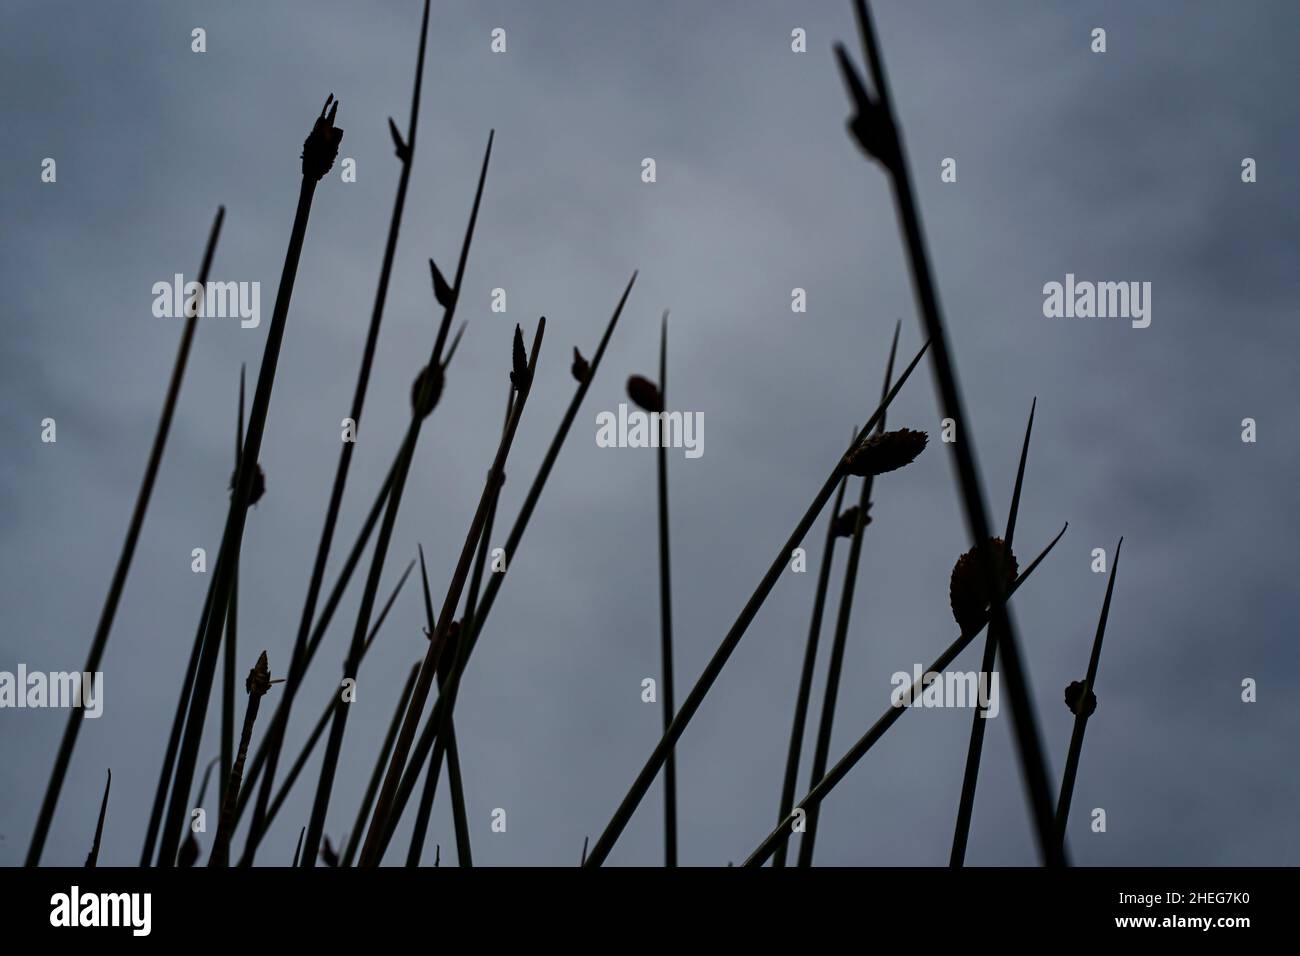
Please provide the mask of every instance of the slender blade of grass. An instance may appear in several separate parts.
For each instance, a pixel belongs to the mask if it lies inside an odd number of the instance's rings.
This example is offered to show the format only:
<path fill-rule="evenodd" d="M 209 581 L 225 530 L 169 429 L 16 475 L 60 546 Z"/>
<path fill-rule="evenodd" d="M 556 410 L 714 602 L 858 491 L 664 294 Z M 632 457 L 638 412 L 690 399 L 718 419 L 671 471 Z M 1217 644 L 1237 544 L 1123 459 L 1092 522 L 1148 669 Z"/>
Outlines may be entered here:
<path fill-rule="evenodd" d="M 972 728 L 949 866 L 958 867 L 963 866 L 967 844 L 987 719 L 976 707 L 972 716 Z M 1013 543 L 1036 404 L 1036 397 L 1031 404 L 1031 410 L 1025 433 L 1003 540 L 1003 554 L 1013 554 Z M 981 662 L 981 675 L 992 673 L 995 664 L 998 643 L 996 629 L 989 627 Z"/>
<path fill-rule="evenodd" d="M 668 732 L 674 713 L 671 594 L 671 575 L 667 473 L 667 447 L 660 441 L 657 456 L 658 518 L 660 573 L 662 697 L 663 733 Z M 665 821 L 665 866 L 670 869 L 677 866 L 677 798 L 675 756 L 670 748 L 664 766 Z M 663 407 L 667 409 L 666 374 L 667 323 L 669 312 L 665 310 L 661 324 L 661 342 L 659 370 L 659 387 Z"/>
<path fill-rule="evenodd" d="M 801 542 L 834 491 L 844 472 L 845 456 L 841 456 L 788 539 L 778 552 L 769 568 L 679 710 L 668 731 L 654 750 L 589 854 L 586 865 L 598 867 L 603 863 L 663 764 L 668 752 L 675 744 L 698 709 L 777 581 L 792 552 Z M 867 421 L 850 446 L 849 451 L 871 431 L 929 348 L 928 342 L 923 345 L 884 400 Z"/>
<path fill-rule="evenodd" d="M 1117 545 L 1108 580 L 1107 587 L 1090 657 L 1087 674 L 1080 695 L 1080 701 L 1073 726 L 1071 740 L 1056 811 L 1057 836 L 1063 845 L 1084 736 L 1089 717 L 1086 704 L 1095 684 L 1104 634 L 1108 618 L 1123 538 L 1121 537 Z"/>
<path fill-rule="evenodd" d="M 532 484 L 508 537 L 504 550 L 507 556 L 516 554 L 529 520 L 583 400 L 598 370 L 607 346 L 638 276 L 634 271 L 612 314 L 592 359 L 587 375 L 580 381 Z M 381 835 L 376 849 L 377 857 L 381 859 L 418 780 L 419 773 L 432 749 L 435 764 L 439 761 L 443 752 L 441 748 L 434 750 L 434 738 L 440 724 L 444 699 L 441 693 L 414 749 L 410 763 L 402 777 L 387 826 Z M 482 600 L 476 606 L 472 627 L 467 627 L 459 639 L 467 643 L 463 658 L 459 649 L 448 681 L 458 682 L 464 666 L 476 642 L 510 565 L 506 563 L 507 570 L 491 576 Z"/>
<path fill-rule="evenodd" d="M 942 414 L 954 421 L 959 440 L 952 444 L 968 531 L 977 545 L 990 539 L 990 526 L 975 454 L 973 427 L 965 411 L 937 295 L 906 156 L 872 22 L 865 0 L 855 0 L 854 5 L 865 53 L 878 97 L 871 110 L 890 159 L 886 164 L 907 249 L 914 293 L 919 303 L 924 332 L 933 344 L 932 363 Z M 1047 865 L 1058 866 L 1068 864 L 1055 833 L 1047 767 L 1028 681 L 1012 621 L 1004 603 L 997 602 L 993 622 L 1003 660 L 1003 674 L 1008 691 L 1019 760 L 1040 854 Z M 994 566 L 997 562 L 981 562 L 990 594 L 1001 596 L 1005 586 Z M 836 50 L 847 75 L 853 72 L 841 45 Z"/>
<path fill-rule="evenodd" d="M 468 533 L 438 619 L 438 632 L 431 642 L 406 714 L 375 809 L 360 858 L 360 866 L 377 866 L 377 841 L 384 832 L 397 787 L 409 756 L 419 718 L 437 672 L 438 654 L 446 643 L 448 630 L 470 569 L 470 564 L 482 533 L 491 497 L 497 490 L 506 461 L 531 391 L 546 324 L 544 316 L 539 320 L 523 381 L 516 381 L 517 397 L 509 423 L 500 443 Z M 445 740 L 447 727 L 445 723 L 440 729 Z M 455 687 L 453 683 L 449 689 L 454 695 Z M 454 668 L 449 683 L 455 679 Z M 516 340 L 520 334 L 516 326 Z M 464 641 L 456 641 L 463 648 Z"/>
<path fill-rule="evenodd" d="M 827 523 L 827 538 L 821 561 L 810 626 L 799 683 L 778 819 L 782 819 L 789 813 L 793 803 L 814 673 L 822 619 L 837 535 L 836 526 L 848 480 L 846 474 L 841 480 Z M 782 844 L 774 858 L 772 867 L 781 868 L 786 864 L 788 844 Z"/>
<path fill-rule="evenodd" d="M 341 867 L 351 867 L 358 849 L 365 825 L 400 726 L 409 698 L 419 671 L 420 662 L 416 661 L 411 667 L 407 680 L 399 697 L 390 725 L 378 754 L 374 768 L 363 797 L 358 813 L 356 822 L 350 834 L 342 860 Z"/>
<path fill-rule="evenodd" d="M 823 704 L 809 787 L 815 785 L 824 774 L 828 758 L 838 693 L 865 528 L 872 502 L 873 476 L 867 475 L 861 483 L 856 525 L 849 549 L 824 692 Z M 814 852 L 819 815 L 815 809 L 808 814 L 806 830 L 800 840 L 799 867 L 811 867 Z M 882 391 L 882 399 L 889 392 L 901 324 L 901 319 L 896 325 L 889 355 Z M 887 415 L 882 413 L 876 428 L 876 435 L 884 434 Z"/>
<path fill-rule="evenodd" d="M 296 276 L 316 187 L 332 164 L 343 132 L 333 125 L 338 105 L 331 96 L 303 146 L 303 171 L 295 214 L 251 410 L 239 478 L 230 506 L 215 569 L 214 598 L 210 610 L 194 685 L 191 695 L 168 808 L 160 835 L 159 866 L 173 866 L 186 812 L 185 802 L 191 784 L 202 734 L 232 582 L 232 570 L 238 563 L 247 513 L 270 405 L 271 396 Z"/>
<path fill-rule="evenodd" d="M 197 314 L 186 319 L 158 426 L 122 548 L 90 648 L 83 673 L 94 673 L 99 670 L 157 476 L 176 407 L 197 323 Z M 71 709 L 46 789 L 25 862 L 27 867 L 38 866 L 83 718 L 82 707 Z M 220 206 L 212 224 L 199 273 L 199 284 L 206 285 L 225 213 L 224 206 Z"/>
<path fill-rule="evenodd" d="M 111 786 L 111 769 L 108 769 L 106 782 L 91 848 L 84 864 L 85 868 L 95 868 L 97 864 L 104 824 L 108 799 Z"/>
<path fill-rule="evenodd" d="M 431 392 L 433 377 L 428 375 L 413 407 L 410 423 L 398 462 L 383 521 L 380 528 L 349 651 L 344 663 L 344 678 L 353 677 L 362 640 L 371 612 L 404 489 L 424 419 L 423 408 Z M 347 707 L 336 710 L 321 768 L 321 774 L 309 822 L 302 866 L 313 867 L 318 856 L 327 812 L 348 715 Z M 444 308 L 443 316 L 428 364 L 430 368 L 438 367 L 462 286 L 463 276 L 480 208 L 494 137 L 493 131 L 488 140 L 468 224 L 463 241 L 454 284 L 455 296 Z M 421 678 L 415 690 L 418 696 Z"/>
<path fill-rule="evenodd" d="M 258 844 L 282 746 L 288 717 L 307 663 L 307 646 L 354 451 L 356 442 L 341 442 L 340 455 L 289 668 L 289 681 L 281 704 L 285 719 L 273 723 L 267 738 L 266 772 L 255 805 L 243 861 L 251 864 Z M 427 38 L 430 3 L 426 0 L 424 4 L 407 136 L 399 151 L 401 169 L 369 325 L 349 416 L 355 427 L 359 429 L 384 309 L 414 157 Z"/>
<path fill-rule="evenodd" d="M 809 792 L 748 858 L 743 865 L 747 867 L 761 866 L 781 844 L 791 837 L 796 815 L 819 805 L 834 788 L 904 712 L 910 709 L 910 705 L 895 706 L 891 704 L 885 713 Z M 991 610 L 983 614 L 978 626 L 957 638 L 923 673 L 922 679 L 915 682 L 911 689 L 912 700 L 919 698 L 923 689 L 924 673 L 941 672 L 971 643 L 989 621 Z M 1068 523 L 1005 592 L 1005 596 L 998 600 L 1008 600 L 1054 547 L 1068 528 Z"/>

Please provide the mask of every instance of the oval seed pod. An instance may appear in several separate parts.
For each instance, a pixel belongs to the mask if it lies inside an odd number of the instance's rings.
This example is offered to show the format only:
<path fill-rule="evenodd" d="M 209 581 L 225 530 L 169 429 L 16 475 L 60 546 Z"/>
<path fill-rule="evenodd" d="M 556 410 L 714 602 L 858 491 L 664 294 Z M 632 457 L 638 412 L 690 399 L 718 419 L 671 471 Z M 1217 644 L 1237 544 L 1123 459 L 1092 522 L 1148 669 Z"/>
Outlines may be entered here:
<path fill-rule="evenodd" d="M 905 428 L 868 436 L 845 456 L 845 468 L 849 474 L 862 477 L 879 475 L 902 468 L 917 458 L 927 445 L 929 436 L 925 432 Z"/>
<path fill-rule="evenodd" d="M 1004 587 L 1009 589 L 1014 582 L 1018 572 L 1017 563 L 1013 553 L 1005 553 L 1003 541 L 999 538 L 990 538 L 986 547 L 976 546 L 961 556 L 954 566 L 950 580 L 950 604 L 955 619 L 964 634 L 980 628 L 985 611 L 990 605 L 992 598 L 988 591 L 986 570 L 982 564 L 990 550 L 1003 565 Z"/>
<path fill-rule="evenodd" d="M 658 387 L 648 379 L 639 375 L 631 375 L 627 381 L 627 394 L 634 403 L 646 412 L 662 412 L 664 408 L 663 399 Z"/>
<path fill-rule="evenodd" d="M 1064 696 L 1067 707 L 1074 715 L 1079 716 L 1079 707 L 1084 687 L 1084 681 L 1073 681 L 1066 687 Z M 1087 696 L 1084 716 L 1089 717 L 1095 712 L 1097 705 L 1097 696 L 1090 690 Z"/>

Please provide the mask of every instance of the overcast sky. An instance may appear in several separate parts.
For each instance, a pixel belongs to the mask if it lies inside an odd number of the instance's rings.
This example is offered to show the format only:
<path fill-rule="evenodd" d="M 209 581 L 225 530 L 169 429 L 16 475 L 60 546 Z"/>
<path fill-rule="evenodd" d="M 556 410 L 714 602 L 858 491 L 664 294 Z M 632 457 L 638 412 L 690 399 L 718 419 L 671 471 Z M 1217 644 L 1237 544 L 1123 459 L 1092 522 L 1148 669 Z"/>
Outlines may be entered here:
<path fill-rule="evenodd" d="M 434 3 L 417 154 L 363 426 L 328 576 L 331 582 L 396 449 L 436 325 L 426 258 L 451 275 L 489 129 L 497 139 L 458 314 L 470 323 L 438 410 L 425 426 L 385 572 L 384 593 L 422 542 L 440 604 L 498 438 L 513 328 L 548 321 L 537 382 L 511 456 L 493 544 L 502 542 L 572 392 L 571 347 L 590 355 L 632 270 L 641 269 L 626 311 L 509 573 L 462 687 L 457 720 L 476 864 L 570 865 L 600 832 L 660 735 L 660 707 L 641 702 L 641 679 L 660 676 L 654 451 L 596 447 L 596 413 L 617 408 L 629 373 L 656 375 L 659 313 L 669 307 L 669 406 L 704 414 L 704 456 L 670 455 L 677 693 L 683 698 L 878 394 L 893 323 L 902 318 L 901 361 L 923 341 L 887 177 L 845 135 L 848 106 L 830 48 L 838 38 L 860 59 L 849 2 L 531 2 Z M 1016 543 L 1023 565 L 1069 520 L 1070 531 L 1013 602 L 1053 780 L 1059 782 L 1072 722 L 1061 691 L 1084 673 L 1106 581 L 1090 570 L 1093 549 L 1125 541 L 1068 834 L 1078 864 L 1298 864 L 1300 673 L 1296 652 L 1297 236 L 1296 6 L 1288 3 L 877 3 L 876 18 L 971 422 L 994 523 L 1003 523 L 1030 400 L 1039 400 Z M 240 363 L 255 383 L 296 200 L 301 143 L 329 92 L 358 181 L 331 172 L 317 189 L 261 453 L 268 491 L 247 519 L 238 603 L 240 675 L 267 649 L 273 673 L 286 671 L 360 358 L 399 170 L 385 118 L 406 126 L 420 2 L 57 4 L 9 0 L 0 13 L 0 94 L 7 146 L 0 154 L 0 407 L 0 670 L 77 670 L 84 664 L 156 426 L 182 323 L 152 316 L 152 283 L 195 274 L 216 206 L 228 209 L 212 278 L 261 282 L 261 326 L 202 319 L 157 486 L 104 660 L 104 716 L 83 726 L 43 861 L 79 865 L 89 847 L 106 767 L 114 773 L 100 862 L 135 865 L 207 577 L 190 572 L 193 547 L 215 556 L 226 512 Z M 958 633 L 947 605 L 949 569 L 969 543 L 928 362 L 890 408 L 890 424 L 928 430 L 932 443 L 913 466 L 878 479 L 861 564 L 831 754 L 835 760 L 887 707 L 891 673 L 931 661 Z M 825 524 L 808 535 L 809 573 L 784 574 L 678 746 L 681 863 L 741 862 L 773 826 Z M 818 864 L 946 864 L 971 722 L 967 709 L 907 713 L 823 805 Z M 326 832 L 344 841 L 407 671 L 425 647 L 415 581 L 401 596 L 362 670 Z M 0 864 L 21 864 L 67 714 L 55 710 L 0 711 Z M 967 857 L 971 865 L 1035 862 L 1006 706 L 990 726 Z M 1043 284 L 1078 279 L 1151 282 L 1151 321 L 1043 317 Z M 351 587 L 301 691 L 285 754 L 294 754 L 338 680 L 361 588 Z M 609 859 L 612 865 L 662 862 L 662 794 L 656 783 Z M 287 865 L 317 784 L 313 759 L 264 844 L 258 862 Z M 424 856 L 455 860 L 445 784 Z M 814 708 L 843 572 L 837 558 Z M 212 708 L 200 760 L 218 754 L 217 707 Z M 791 312 L 792 288 L 807 289 L 807 313 Z M 44 417 L 57 419 L 57 443 L 39 440 Z M 1257 160 L 1258 182 L 1241 182 L 1242 158 Z M 207 53 L 191 53 L 192 28 L 206 29 Z M 1107 52 L 1090 52 L 1092 28 L 1106 29 Z M 943 158 L 957 160 L 957 182 L 939 181 Z M 57 160 L 57 183 L 41 183 L 43 158 Z M 506 30 L 507 53 L 489 51 L 494 27 Z M 807 30 L 807 53 L 791 52 L 793 28 Z M 1241 442 L 1244 417 L 1257 420 L 1258 442 Z M 507 289 L 507 313 L 489 310 L 496 287 Z M 656 159 L 657 183 L 641 182 L 643 158 Z M 1258 681 L 1258 702 L 1240 700 L 1245 677 Z M 507 832 L 490 831 L 493 809 L 507 810 Z M 1096 807 L 1106 809 L 1106 833 L 1088 829 Z M 405 825 L 388 862 L 405 858 Z M 978 668 L 972 648 L 953 667 Z"/>

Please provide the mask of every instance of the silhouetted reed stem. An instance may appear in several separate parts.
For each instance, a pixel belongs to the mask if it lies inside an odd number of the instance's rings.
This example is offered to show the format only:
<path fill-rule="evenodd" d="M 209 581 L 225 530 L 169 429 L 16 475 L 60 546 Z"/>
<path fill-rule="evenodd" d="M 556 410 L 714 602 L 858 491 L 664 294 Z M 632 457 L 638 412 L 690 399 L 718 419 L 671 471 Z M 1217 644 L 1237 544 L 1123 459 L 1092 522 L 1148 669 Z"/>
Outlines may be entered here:
<path fill-rule="evenodd" d="M 857 509 L 857 518 L 849 549 L 824 692 L 823 704 L 809 785 L 814 786 L 824 775 L 828 759 L 842 668 L 864 534 L 872 503 L 873 475 L 866 475 L 862 481 Z M 804 868 L 812 865 L 819 815 L 815 807 L 808 815 L 805 832 L 801 838 L 798 865 Z M 896 323 L 882 390 L 882 399 L 889 392 L 901 323 Z M 882 413 L 876 429 L 876 435 L 883 435 L 886 425 L 886 414 Z"/>
<path fill-rule="evenodd" d="M 197 323 L 197 312 L 186 320 L 160 418 L 124 542 L 83 670 L 92 674 L 98 671 L 124 587 L 156 479 L 177 403 Z M 68 718 L 43 799 L 25 862 L 27 867 L 38 866 L 83 719 L 82 708 L 76 707 L 69 711 Z M 206 285 L 224 217 L 224 206 L 220 206 L 211 227 L 198 278 L 200 285 Z"/>
<path fill-rule="evenodd" d="M 264 834 L 271 825 L 322 735 L 335 708 L 343 705 L 338 688 L 331 688 L 323 711 L 270 804 L 264 819 Z M 362 658 L 368 652 L 414 565 L 413 560 L 408 565 L 373 624 L 362 652 Z M 240 865 L 247 865 L 241 860 Z"/>
<path fill-rule="evenodd" d="M 210 866 L 224 867 L 228 864 L 229 846 L 233 816 L 241 785 L 243 768 L 262 697 L 268 692 L 273 683 L 281 683 L 270 679 L 267 656 L 264 650 L 245 681 L 248 699 L 238 750 L 225 789 L 225 796 L 221 812 L 219 826 L 209 861 Z"/>
<path fill-rule="evenodd" d="M 910 705 L 891 706 L 886 711 L 844 756 L 777 826 L 743 864 L 747 867 L 761 866 L 772 854 L 781 843 L 787 842 L 792 834 L 797 812 L 807 814 L 812 808 L 817 807 L 901 715 L 909 709 Z M 978 624 L 959 637 L 922 673 L 922 677 L 913 684 L 910 691 L 912 701 L 919 700 L 923 692 L 925 674 L 942 672 L 974 639 L 989 621 L 990 610 L 980 613 Z M 1068 523 L 1005 592 L 1001 600 L 1008 600 L 1054 547 L 1068 528 Z"/>
<path fill-rule="evenodd" d="M 425 408 L 431 408 L 435 375 L 427 375 L 413 404 L 411 419 L 397 464 L 384 518 L 381 524 L 348 655 L 344 662 L 343 675 L 345 679 L 353 677 L 365 631 L 372 611 L 380 577 L 416 447 L 426 415 Z M 348 707 L 335 710 L 307 833 L 301 866 L 313 867 L 319 852 L 327 812 L 349 712 Z M 426 368 L 435 369 L 442 365 L 442 353 L 455 310 L 479 212 L 495 132 L 489 137 L 452 288 L 447 294 L 442 320 Z M 435 278 L 439 274 L 430 261 Z"/>
<path fill-rule="evenodd" d="M 402 691 L 397 700 L 397 704 L 359 808 L 356 821 L 351 831 L 340 866 L 351 867 L 356 853 L 389 757 L 419 671 L 420 661 L 416 661 L 412 666 Z"/>
<path fill-rule="evenodd" d="M 526 368 L 520 354 L 522 348 L 520 329 L 516 327 L 511 378 L 517 390 L 517 396 L 509 423 L 500 443 L 459 557 L 452 580 L 437 620 L 437 632 L 432 640 L 413 693 L 375 809 L 360 858 L 360 866 L 377 866 L 377 843 L 384 831 L 398 785 L 409 756 L 417 725 L 437 672 L 438 655 L 448 641 L 448 634 L 486 519 L 492 495 L 496 493 L 513 440 L 530 394 L 546 323 L 543 316 L 539 321 L 530 353 L 526 356 Z M 447 728 L 445 724 L 440 729 L 445 738 Z"/>
<path fill-rule="evenodd" d="M 341 445 L 340 455 L 295 642 L 289 670 L 289 681 L 282 704 L 284 719 L 273 724 L 267 738 L 267 767 L 250 822 L 250 834 L 241 864 L 251 864 L 265 823 L 264 819 L 284 738 L 289 713 L 308 661 L 307 646 L 347 480 L 356 442 L 344 441 Z M 389 120 L 401 165 L 401 169 L 369 325 L 349 416 L 355 428 L 360 429 L 362 413 L 377 344 L 414 156 L 426 46 L 430 3 L 426 0 L 424 4 L 407 136 L 404 143 Z"/>
<path fill-rule="evenodd" d="M 303 145 L 302 177 L 296 211 L 252 405 L 240 472 L 228 513 L 215 572 L 214 595 L 204 633 L 204 641 L 189 705 L 168 808 L 161 834 L 158 865 L 173 866 L 186 814 L 186 805 L 204 725 L 219 648 L 221 632 L 233 582 L 233 569 L 238 563 L 244 527 L 265 428 L 288 312 L 316 186 L 333 164 L 343 132 L 333 125 L 338 106 L 331 95 Z"/>
<path fill-rule="evenodd" d="M 235 744 L 234 739 L 236 671 L 239 568 L 234 568 L 229 608 L 227 613 L 225 641 L 223 651 L 223 679 L 221 735 L 221 774 L 219 780 L 219 804 L 224 806 L 226 785 L 233 765 Z M 235 475 L 240 472 L 243 441 L 243 425 L 245 410 L 245 367 L 241 364 L 238 406 L 237 411 L 237 435 L 235 453 Z"/>
<path fill-rule="evenodd" d="M 667 446 L 660 440 L 657 456 L 658 526 L 660 571 L 662 700 L 663 730 L 665 734 L 671 725 L 674 709 L 671 598 L 671 574 L 667 474 Z M 666 759 L 664 772 L 665 816 L 665 867 L 672 868 L 677 866 L 677 814 L 675 756 L 670 748 Z M 659 389 L 663 409 L 667 410 L 666 385 L 667 310 L 661 321 L 661 348 L 659 374 Z"/>
<path fill-rule="evenodd" d="M 972 728 L 949 866 L 958 867 L 963 866 L 967 844 L 987 719 L 982 713 L 981 708 L 975 707 L 972 716 Z M 1014 537 L 1036 404 L 1036 398 L 1032 404 L 1024 438 L 1003 540 L 1003 555 L 1013 554 Z M 991 674 L 995 666 L 999 632 L 991 626 L 988 630 L 981 662 L 980 675 Z"/>
<path fill-rule="evenodd" d="M 585 865 L 590 867 L 602 865 L 673 747 L 700 706 L 786 566 L 794 549 L 799 546 L 844 475 L 846 452 L 839 459 L 793 531 L 776 555 L 771 565 L 678 711 L 669 729 L 654 750 L 589 854 Z M 930 346 L 926 342 L 909 364 L 896 384 L 857 435 L 849 450 L 869 434 Z"/>
<path fill-rule="evenodd" d="M 790 812 L 795 796 L 795 790 L 813 678 L 822 619 L 837 535 L 836 529 L 848 478 L 846 474 L 841 480 L 827 523 L 827 540 L 822 554 L 810 625 L 801 672 L 781 797 L 778 819 L 782 819 Z M 773 867 L 780 868 L 785 866 L 789 844 L 782 844 L 773 861 Z"/>
<path fill-rule="evenodd" d="M 990 528 L 976 460 L 974 430 L 964 408 L 939 303 L 908 168 L 905 147 L 900 134 L 871 19 L 864 0 L 855 0 L 855 10 L 877 97 L 873 102 L 858 78 L 841 44 L 835 47 L 846 81 L 857 103 L 858 115 L 851 127 L 865 149 L 877 157 L 888 170 L 907 249 L 913 287 L 919 305 L 925 336 L 933 343 L 932 364 L 942 414 L 954 421 L 957 439 L 952 445 L 968 529 L 977 545 L 990 539 Z M 1048 865 L 1062 865 L 1066 862 L 1055 835 L 1054 818 L 1041 738 L 1013 625 L 1002 601 L 996 603 L 993 624 L 998 635 L 1019 758 L 1041 856 Z M 990 594 L 1001 597 L 1004 586 L 992 561 L 980 562 Z"/>
<path fill-rule="evenodd" d="M 1102 608 L 1095 635 L 1086 676 L 1081 689 L 1056 811 L 1057 838 L 1064 844 L 1066 828 L 1080 759 L 1084 736 L 1090 713 L 1088 702 L 1096 680 L 1101 650 L 1108 617 L 1123 539 L 1121 536 L 1117 545 L 1112 563 Z"/>
<path fill-rule="evenodd" d="M 482 600 L 476 603 L 474 619 L 460 636 L 460 641 L 465 642 L 465 651 L 458 649 L 449 680 L 454 683 L 459 681 L 464 665 L 477 642 L 483 626 L 524 534 L 529 520 L 583 400 L 600 366 L 604 353 L 637 277 L 634 271 L 612 314 L 585 375 L 579 377 L 578 386 L 525 498 L 504 547 L 507 558 L 506 571 L 491 575 Z M 435 765 L 441 758 L 443 749 L 434 747 L 434 739 L 440 723 L 445 691 L 441 692 L 425 724 L 400 783 L 389 820 L 376 848 L 377 859 L 381 859 L 396 826 L 418 781 L 420 772 L 432 749 Z"/>
<path fill-rule="evenodd" d="M 91 848 L 84 864 L 85 868 L 96 868 L 102 837 L 107 805 L 112 779 L 111 769 L 108 769 L 106 782 L 99 812 L 95 831 Z"/>

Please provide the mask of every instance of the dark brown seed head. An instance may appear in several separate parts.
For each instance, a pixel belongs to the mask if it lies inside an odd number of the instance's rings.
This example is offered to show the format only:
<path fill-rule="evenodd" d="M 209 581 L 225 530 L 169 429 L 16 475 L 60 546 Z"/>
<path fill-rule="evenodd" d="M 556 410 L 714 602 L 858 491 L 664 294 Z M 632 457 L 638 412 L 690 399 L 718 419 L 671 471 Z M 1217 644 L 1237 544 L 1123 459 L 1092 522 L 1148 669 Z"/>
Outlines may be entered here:
<path fill-rule="evenodd" d="M 302 171 L 304 176 L 318 181 L 326 175 L 334 163 L 344 131 L 334 126 L 334 122 L 339 102 L 330 94 L 308 137 L 304 142 L 302 154 Z"/>
<path fill-rule="evenodd" d="M 524 345 L 521 328 L 516 325 L 512 349 L 512 370 L 510 374 L 510 380 L 517 391 L 523 392 L 529 383 L 529 373 L 527 357 Z"/>
<path fill-rule="evenodd" d="M 272 683 L 269 674 L 269 666 L 267 654 L 263 651 L 254 667 L 250 671 L 246 681 L 246 690 L 249 695 L 263 696 L 268 692 Z"/>
<path fill-rule="evenodd" d="M 981 627 L 984 614 L 992 601 L 987 585 L 987 572 L 984 564 L 990 551 L 998 562 L 1002 563 L 1004 575 L 1004 587 L 1009 589 L 1016 579 L 1018 569 L 1014 554 L 1005 552 L 1002 538 L 990 538 L 986 547 L 975 547 L 961 556 L 954 566 L 950 580 L 950 602 L 953 614 L 964 635 Z"/>
<path fill-rule="evenodd" d="M 925 432 L 905 428 L 868 436 L 844 457 L 845 468 L 849 474 L 862 477 L 879 475 L 902 468 L 917 458 L 927 445 L 928 436 Z"/>
<path fill-rule="evenodd" d="M 1084 681 L 1073 681 L 1065 689 L 1065 702 L 1069 710 L 1078 717 L 1079 711 L 1079 706 L 1084 687 Z M 1090 717 L 1095 711 L 1097 706 L 1097 696 L 1089 689 L 1084 716 Z"/>
<path fill-rule="evenodd" d="M 256 504 L 264 494 L 266 489 L 265 473 L 259 464 L 255 469 L 252 481 L 249 500 L 250 505 Z M 238 478 L 238 469 L 232 473 L 229 488 L 233 495 Z"/>
<path fill-rule="evenodd" d="M 631 375 L 627 382 L 627 392 L 630 399 L 643 410 L 653 413 L 664 411 L 664 406 L 662 396 L 657 386 L 647 378 L 639 375 Z"/>
<path fill-rule="evenodd" d="M 445 376 L 442 366 L 438 365 L 425 366 L 414 381 L 411 390 L 411 403 L 413 411 L 418 409 L 420 417 L 427 417 L 437 405 L 444 385 Z M 427 381 L 428 391 L 424 392 Z M 421 394 L 425 397 L 421 403 Z"/>
<path fill-rule="evenodd" d="M 581 383 L 586 381 L 590 371 L 589 364 L 576 347 L 573 350 L 574 358 L 571 368 L 572 374 L 576 381 Z"/>
<path fill-rule="evenodd" d="M 854 505 L 842 512 L 836 519 L 834 525 L 834 535 L 838 537 L 851 538 L 856 532 L 859 510 L 858 506 Z M 864 528 L 871 523 L 871 517 L 867 514 L 863 523 Z"/>

